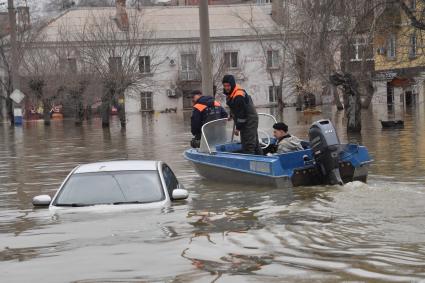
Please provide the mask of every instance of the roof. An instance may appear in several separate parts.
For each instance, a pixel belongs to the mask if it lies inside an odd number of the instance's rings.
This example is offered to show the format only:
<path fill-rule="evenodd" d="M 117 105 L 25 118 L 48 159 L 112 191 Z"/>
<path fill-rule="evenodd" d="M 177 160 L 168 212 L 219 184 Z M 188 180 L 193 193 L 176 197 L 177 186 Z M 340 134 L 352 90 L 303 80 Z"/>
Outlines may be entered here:
<path fill-rule="evenodd" d="M 112 161 L 104 162 L 92 163 L 81 165 L 74 171 L 74 174 L 85 173 L 105 172 L 120 171 L 129 171 L 152 170 L 157 170 L 158 161 L 128 160 L 124 160 L 122 161 Z"/>
<path fill-rule="evenodd" d="M 153 37 L 157 39 L 173 39 L 196 38 L 200 37 L 199 30 L 199 20 L 198 7 L 194 6 L 173 6 L 171 7 L 146 7 L 141 10 L 130 8 L 126 9 L 129 16 L 130 24 L 136 20 L 145 30 L 154 32 Z M 225 37 L 255 35 L 254 31 L 246 21 L 251 21 L 256 28 L 270 31 L 275 30 L 276 26 L 270 15 L 270 7 L 262 5 L 215 5 L 209 7 L 210 23 L 210 37 Z M 46 33 L 45 38 L 49 41 L 56 41 L 60 38 L 58 31 L 64 27 L 67 29 L 67 34 L 75 34 L 83 31 L 85 24 L 94 19 L 115 22 L 116 8 L 112 7 L 93 8 L 85 7 L 81 8 L 72 9 L 48 23 L 42 30 Z"/>

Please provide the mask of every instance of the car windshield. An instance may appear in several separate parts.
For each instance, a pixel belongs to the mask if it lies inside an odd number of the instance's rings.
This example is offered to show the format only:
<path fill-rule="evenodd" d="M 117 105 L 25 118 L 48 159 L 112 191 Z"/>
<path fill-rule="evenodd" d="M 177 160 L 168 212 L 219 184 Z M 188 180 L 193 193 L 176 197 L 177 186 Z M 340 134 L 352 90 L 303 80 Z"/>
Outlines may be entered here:
<path fill-rule="evenodd" d="M 145 203 L 161 201 L 165 198 L 159 175 L 157 171 L 120 171 L 118 172 L 109 172 L 81 173 L 75 174 L 70 177 L 60 192 L 53 205 L 60 206 L 83 206 L 101 204 Z"/>

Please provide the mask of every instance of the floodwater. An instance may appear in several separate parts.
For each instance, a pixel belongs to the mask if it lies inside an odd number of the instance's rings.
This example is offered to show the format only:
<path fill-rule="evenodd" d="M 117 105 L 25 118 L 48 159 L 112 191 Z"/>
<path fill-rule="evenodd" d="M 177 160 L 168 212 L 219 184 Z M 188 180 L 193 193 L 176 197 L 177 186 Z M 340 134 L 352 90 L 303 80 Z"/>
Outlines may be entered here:
<path fill-rule="evenodd" d="M 103 130 L 97 120 L 76 128 L 71 121 L 55 121 L 49 128 L 38 122 L 29 123 L 19 128 L 11 128 L 5 124 L 0 124 L 0 282 L 296 282 L 425 282 L 425 107 L 421 105 L 412 108 L 398 108 L 389 114 L 386 107 L 376 106 L 363 113 L 363 129 L 361 135 L 348 136 L 345 131 L 343 114 L 324 106 L 322 114 L 312 116 L 298 113 L 292 108 L 285 109 L 283 116 L 293 134 L 305 139 L 310 123 L 322 117 L 332 118 L 342 141 L 358 142 L 367 146 L 375 161 L 371 167 L 368 184 L 356 182 L 340 186 L 297 188 L 291 190 L 233 185 L 201 179 L 181 154 L 188 146 L 191 136 L 189 132 L 189 113 L 142 115 L 128 116 L 128 128 L 122 132 L 116 119 L 109 130 Z M 157 159 L 167 162 L 190 193 L 190 199 L 167 208 L 150 210 L 90 211 L 80 212 L 78 208 L 69 213 L 52 213 L 45 209 L 32 209 L 31 198 L 39 194 L 53 194 L 71 169 L 81 163 L 118 159 Z M 405 128 L 400 130 L 382 130 L 378 120 L 396 117 L 405 119 Z"/>

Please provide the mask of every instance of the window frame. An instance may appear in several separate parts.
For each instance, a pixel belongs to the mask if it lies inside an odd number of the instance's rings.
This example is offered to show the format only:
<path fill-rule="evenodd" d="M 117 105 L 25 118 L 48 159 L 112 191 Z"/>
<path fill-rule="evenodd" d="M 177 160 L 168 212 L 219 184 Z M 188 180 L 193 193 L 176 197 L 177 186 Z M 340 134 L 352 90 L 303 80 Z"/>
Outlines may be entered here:
<path fill-rule="evenodd" d="M 109 68 L 109 72 L 114 74 L 122 72 L 123 68 L 122 61 L 122 57 L 120 56 L 110 56 L 108 60 Z"/>
<path fill-rule="evenodd" d="M 145 55 L 143 56 L 139 56 L 139 72 L 142 74 L 151 74 L 151 62 L 150 57 L 149 55 Z"/>
<path fill-rule="evenodd" d="M 180 68 L 182 72 L 191 72 L 196 71 L 196 63 L 197 55 L 194 51 L 193 53 L 181 53 L 180 56 L 181 64 L 181 68 Z M 193 67 L 191 63 L 188 59 L 193 56 Z M 185 66 L 188 68 L 183 68 Z M 186 58 L 188 58 L 187 59 L 183 59 Z M 192 66 L 193 68 L 193 69 L 191 68 Z"/>
<path fill-rule="evenodd" d="M 417 56 L 417 38 L 416 33 L 412 33 L 409 39 L 410 44 L 409 47 L 409 58 L 411 59 L 415 59 Z"/>
<path fill-rule="evenodd" d="M 140 100 L 141 106 L 140 111 L 142 112 L 146 112 L 153 111 L 153 92 L 149 91 L 144 91 L 140 92 Z M 147 97 L 148 94 L 151 97 Z"/>
<path fill-rule="evenodd" d="M 358 36 L 354 38 L 354 42 L 350 45 L 353 49 L 353 54 L 349 54 L 350 59 L 350 62 L 359 62 L 363 61 L 363 57 L 367 57 L 364 59 L 367 61 L 374 61 L 373 48 L 373 44 L 371 43 L 368 44 L 366 39 L 362 36 Z M 370 54 L 368 54 L 368 49 L 370 52 Z"/>
<path fill-rule="evenodd" d="M 391 34 L 388 39 L 387 46 L 387 58 L 392 60 L 396 59 L 397 55 L 397 39 L 395 34 Z"/>
<path fill-rule="evenodd" d="M 63 206 L 58 203 L 62 196 L 68 190 L 69 183 L 73 181 L 73 178 L 77 178 L 81 176 L 94 176 L 98 175 L 101 176 L 112 175 L 112 176 L 120 174 L 137 174 L 141 172 L 155 172 L 156 177 L 158 180 L 158 185 L 162 187 L 158 191 L 161 195 L 161 199 L 145 203 L 154 203 L 161 202 L 165 200 L 165 194 L 162 185 L 161 178 L 157 170 L 125 170 L 121 171 L 114 171 L 96 172 L 78 173 L 74 173 L 68 176 L 63 185 L 62 185 L 52 201 L 52 206 Z M 91 206 L 95 205 L 108 204 L 106 203 L 98 203 L 94 204 L 88 204 L 84 206 Z"/>
<path fill-rule="evenodd" d="M 279 50 L 273 49 L 269 49 L 271 50 L 267 50 L 267 68 L 270 69 L 277 69 L 281 66 L 279 66 L 280 58 L 280 54 Z"/>
<path fill-rule="evenodd" d="M 224 64 L 227 69 L 239 69 L 240 65 L 239 64 L 239 51 L 234 50 L 232 51 L 225 51 L 223 57 L 224 55 Z M 232 57 L 234 56 L 231 55 L 235 55 L 236 53 L 236 59 Z M 229 60 L 226 59 L 228 58 Z M 235 63 L 237 64 L 232 64 Z"/>
<path fill-rule="evenodd" d="M 269 90 L 268 97 L 269 103 L 278 103 L 278 97 L 282 92 L 282 87 L 280 86 L 275 86 L 271 85 L 270 87 L 269 85 Z"/>

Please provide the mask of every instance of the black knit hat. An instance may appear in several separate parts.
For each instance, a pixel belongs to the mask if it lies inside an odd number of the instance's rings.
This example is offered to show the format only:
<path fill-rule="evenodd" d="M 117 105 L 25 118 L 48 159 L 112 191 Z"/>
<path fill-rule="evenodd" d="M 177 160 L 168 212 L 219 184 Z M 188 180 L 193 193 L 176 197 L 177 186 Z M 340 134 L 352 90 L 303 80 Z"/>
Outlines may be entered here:
<path fill-rule="evenodd" d="M 288 132 L 288 127 L 285 123 L 281 122 L 277 123 L 276 122 L 273 126 L 273 129 L 280 130 L 285 131 L 283 132 Z"/>
<path fill-rule="evenodd" d="M 223 84 L 225 83 L 229 83 L 231 86 L 233 90 L 236 85 L 236 82 L 234 76 L 232 75 L 225 75 L 223 78 L 222 82 Z"/>

